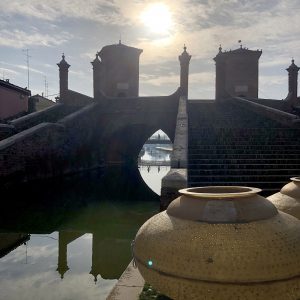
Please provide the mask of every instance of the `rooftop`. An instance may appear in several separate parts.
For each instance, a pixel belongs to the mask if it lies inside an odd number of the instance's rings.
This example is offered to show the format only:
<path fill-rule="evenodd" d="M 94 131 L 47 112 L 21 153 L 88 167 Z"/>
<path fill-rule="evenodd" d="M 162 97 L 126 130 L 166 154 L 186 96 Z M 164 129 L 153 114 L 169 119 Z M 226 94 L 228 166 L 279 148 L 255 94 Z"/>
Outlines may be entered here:
<path fill-rule="evenodd" d="M 26 88 L 23 88 L 19 86 L 13 84 L 9 82 L 9 79 L 5 79 L 7 80 L 0 80 L 0 86 L 13 90 L 14 90 L 21 93 L 26 95 L 29 96 L 31 95 L 31 91 Z"/>
<path fill-rule="evenodd" d="M 101 59 L 104 56 L 110 55 L 111 53 L 115 53 L 115 51 L 120 51 L 120 50 L 124 51 L 128 51 L 136 52 L 137 55 L 139 55 L 144 51 L 141 49 L 129 46 L 126 45 L 121 43 L 121 39 L 118 44 L 114 44 L 105 46 L 100 50 L 99 55 Z"/>
<path fill-rule="evenodd" d="M 240 45 L 240 47 L 236 49 L 227 51 L 223 51 L 223 50 L 220 44 L 218 55 L 217 53 L 216 57 L 213 59 L 215 60 L 218 58 L 225 58 L 230 57 L 233 55 L 248 55 L 260 57 L 262 53 L 262 50 L 256 49 L 258 50 L 250 50 L 247 48 Z"/>

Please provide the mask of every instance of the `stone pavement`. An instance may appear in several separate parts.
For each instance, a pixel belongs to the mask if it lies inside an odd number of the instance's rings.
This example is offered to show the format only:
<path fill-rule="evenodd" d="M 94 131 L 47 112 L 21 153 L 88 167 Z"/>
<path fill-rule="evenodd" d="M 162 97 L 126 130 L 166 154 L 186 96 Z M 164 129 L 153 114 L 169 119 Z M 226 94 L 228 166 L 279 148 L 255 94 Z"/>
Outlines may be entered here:
<path fill-rule="evenodd" d="M 130 263 L 121 276 L 119 280 L 109 295 L 106 300 L 137 300 L 143 288 L 144 284 L 144 280 L 139 272 L 137 268 L 133 268 L 132 261 Z"/>

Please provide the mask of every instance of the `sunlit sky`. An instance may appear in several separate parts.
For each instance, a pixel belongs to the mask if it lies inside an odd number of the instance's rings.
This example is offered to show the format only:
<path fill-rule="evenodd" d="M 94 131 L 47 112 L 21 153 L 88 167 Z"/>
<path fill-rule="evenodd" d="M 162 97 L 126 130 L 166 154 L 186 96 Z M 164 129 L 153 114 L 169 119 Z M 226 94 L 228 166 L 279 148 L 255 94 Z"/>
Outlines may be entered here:
<path fill-rule="evenodd" d="M 94 58 L 96 52 L 106 45 L 118 43 L 120 36 L 124 44 L 143 49 L 140 61 L 140 95 L 167 95 L 173 93 L 179 85 L 179 68 L 178 55 L 182 52 L 183 44 L 187 45 L 188 51 L 192 56 L 190 67 L 190 81 L 189 92 L 190 98 L 202 99 L 214 98 L 215 70 L 213 58 L 217 53 L 220 43 L 224 50 L 237 49 L 240 38 L 245 47 L 252 49 L 262 49 L 263 53 L 260 59 L 259 96 L 263 98 L 284 98 L 287 93 L 287 73 L 285 69 L 289 66 L 292 56 L 296 64 L 300 65 L 300 0 L 182 0 L 175 1 L 115 0 L 53 0 L 49 1 L 37 0 L 0 0 L 1 17 L 0 22 L 0 78 L 9 78 L 12 83 L 25 87 L 27 83 L 26 58 L 23 49 L 29 49 L 30 59 L 30 88 L 33 94 L 45 92 L 45 77 L 48 84 L 48 95 L 58 94 L 58 70 L 56 64 L 61 58 L 62 51 L 66 54 L 66 59 L 71 66 L 69 74 L 69 88 L 92 96 L 92 67 L 90 63 Z"/>

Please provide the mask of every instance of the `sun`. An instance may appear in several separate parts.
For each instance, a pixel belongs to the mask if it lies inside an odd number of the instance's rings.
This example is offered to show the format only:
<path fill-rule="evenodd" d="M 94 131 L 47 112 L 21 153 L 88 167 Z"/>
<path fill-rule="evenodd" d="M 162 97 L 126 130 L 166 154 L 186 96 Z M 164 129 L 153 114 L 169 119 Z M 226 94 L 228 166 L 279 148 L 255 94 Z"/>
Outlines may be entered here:
<path fill-rule="evenodd" d="M 141 20 L 143 24 L 149 28 L 152 32 L 157 33 L 164 34 L 168 34 L 172 26 L 172 16 L 171 12 L 169 8 L 166 4 L 162 3 L 154 3 L 156 4 L 151 4 L 145 8 L 140 17 Z"/>

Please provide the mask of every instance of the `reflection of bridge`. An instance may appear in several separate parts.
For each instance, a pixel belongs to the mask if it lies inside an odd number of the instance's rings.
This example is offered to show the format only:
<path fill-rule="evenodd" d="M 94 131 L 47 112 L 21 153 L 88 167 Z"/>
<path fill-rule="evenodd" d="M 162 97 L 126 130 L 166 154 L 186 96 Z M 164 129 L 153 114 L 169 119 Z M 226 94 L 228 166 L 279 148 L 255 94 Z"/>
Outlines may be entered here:
<path fill-rule="evenodd" d="M 22 186 L 22 199 L 16 189 L 8 191 L 11 198 L 16 200 L 3 203 L 5 209 L 1 209 L 0 222 L 0 229 L 11 233 L 0 234 L 0 252 L 2 256 L 8 253 L 7 249 L 14 249 L 26 241 L 30 235 L 26 234 L 12 233 L 17 231 L 30 232 L 33 236 L 37 234 L 46 236 L 59 230 L 58 243 L 58 260 L 57 271 L 62 278 L 73 271 L 68 257 L 71 253 L 68 245 L 87 233 L 92 235 L 92 250 L 91 267 L 88 271 L 96 280 L 98 275 L 107 279 L 118 279 L 131 259 L 130 244 L 135 235 L 137 230 L 147 218 L 151 217 L 158 209 L 159 197 L 146 186 L 137 168 L 130 168 L 112 167 L 108 169 L 93 171 L 55 180 L 48 182 L 42 182 L 38 185 L 32 183 Z M 32 199 L 26 205 L 24 210 L 24 199 Z M 8 199 L 8 194 L 4 191 L 3 197 Z M 43 198 L 42 210 L 40 203 Z M 141 199 L 146 202 L 141 204 Z"/>
<path fill-rule="evenodd" d="M 152 139 L 148 139 L 145 143 L 146 144 L 166 144 L 170 145 L 173 143 L 168 139 L 156 139 L 150 138 Z"/>
<path fill-rule="evenodd" d="M 104 279 L 117 279 L 123 271 L 128 263 L 128 259 L 130 256 L 130 248 L 129 246 L 131 239 L 129 238 L 121 240 L 113 237 L 104 237 L 100 232 L 92 233 L 92 258 L 90 274 L 94 277 L 94 281 L 97 282 L 97 278 L 99 275 Z M 68 262 L 68 245 L 72 242 L 86 234 L 86 232 L 72 231 L 69 230 L 65 231 L 64 230 L 59 232 L 58 252 L 58 263 L 57 270 L 62 280 L 69 269 Z"/>
<path fill-rule="evenodd" d="M 161 161 L 153 160 L 139 160 L 138 165 L 141 166 L 170 166 L 171 163 L 170 160 Z"/>
<path fill-rule="evenodd" d="M 26 243 L 30 238 L 30 236 L 29 234 L 19 233 L 0 233 L 0 258 L 1 258 L 9 253 L 21 245 Z"/>

